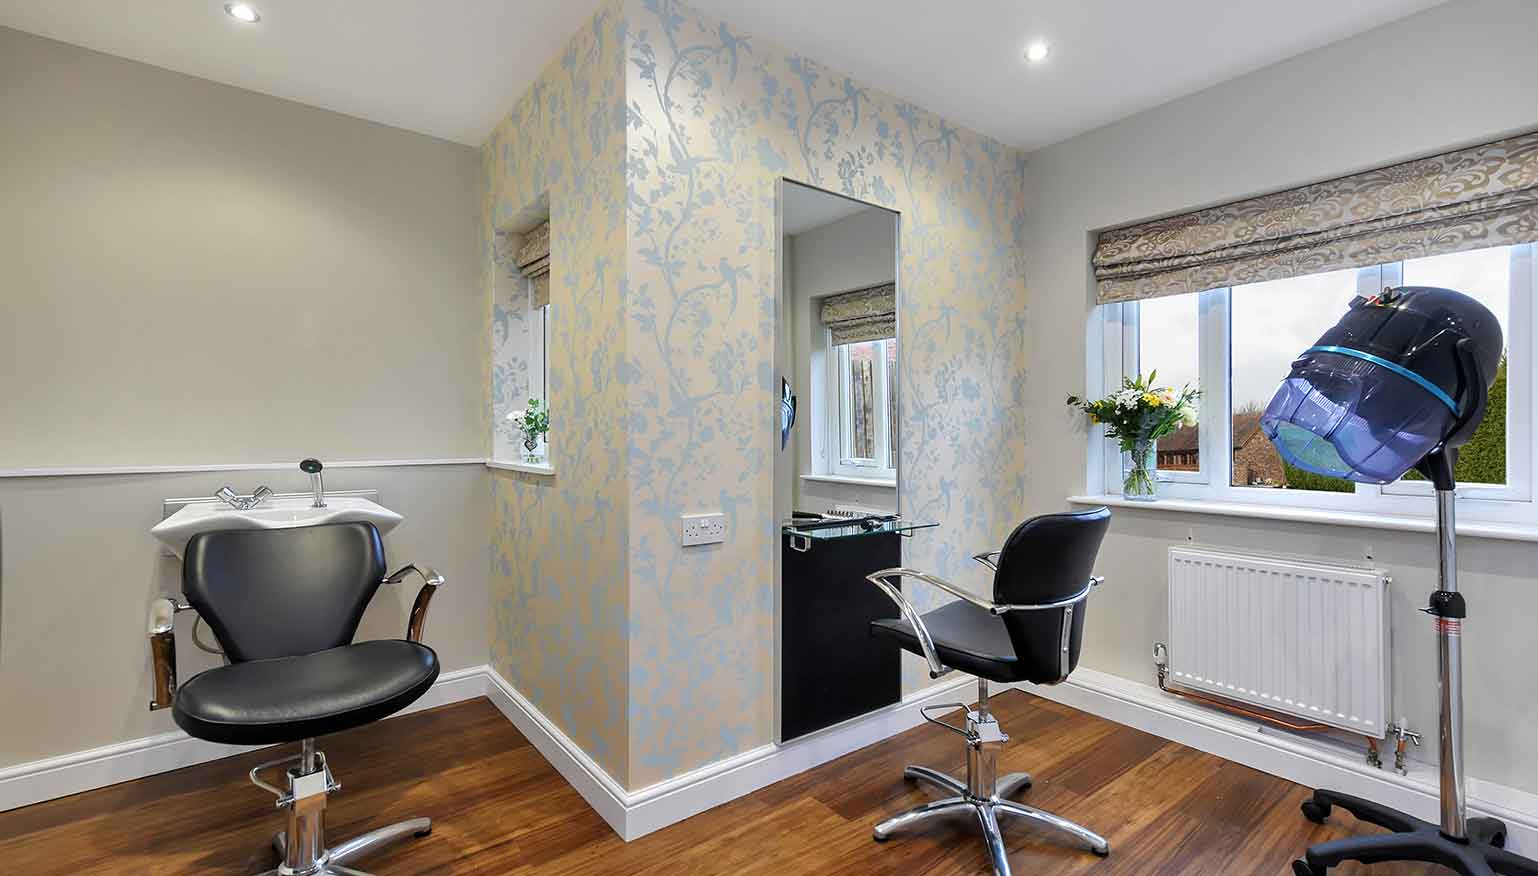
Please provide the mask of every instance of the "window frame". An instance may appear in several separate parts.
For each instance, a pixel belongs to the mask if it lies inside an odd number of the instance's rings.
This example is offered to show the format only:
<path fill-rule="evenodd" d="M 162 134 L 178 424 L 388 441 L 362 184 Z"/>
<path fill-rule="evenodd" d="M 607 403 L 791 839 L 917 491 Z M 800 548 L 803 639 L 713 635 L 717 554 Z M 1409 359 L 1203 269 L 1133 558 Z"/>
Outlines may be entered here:
<path fill-rule="evenodd" d="M 824 368 L 825 378 L 819 398 L 813 398 L 814 408 L 819 408 L 824 422 L 824 457 L 821 461 L 822 473 L 865 480 L 888 481 L 896 485 L 897 469 L 884 463 L 892 458 L 895 424 L 891 422 L 891 381 L 893 374 L 884 344 L 895 343 L 895 338 L 879 339 L 881 354 L 874 357 L 875 373 L 873 379 L 875 394 L 872 407 L 876 429 L 874 457 L 869 459 L 855 458 L 848 454 L 846 440 L 852 429 L 852 412 L 848 391 L 849 345 L 832 344 L 831 332 L 824 327 L 820 332 L 830 367 Z"/>
<path fill-rule="evenodd" d="M 551 303 L 537 308 L 533 306 L 534 279 L 523 277 L 525 297 L 525 319 L 528 343 L 528 398 L 537 399 L 549 410 L 548 370 L 549 330 Z M 549 432 L 540 437 L 539 445 L 545 459 L 549 460 Z"/>
<path fill-rule="evenodd" d="M 1201 454 L 1198 472 L 1157 471 L 1160 494 L 1166 497 L 1250 505 L 1259 504 L 1388 515 L 1431 517 L 1435 513 L 1432 489 L 1426 482 L 1404 481 L 1382 486 L 1357 483 L 1352 494 L 1232 485 L 1233 452 L 1231 436 L 1231 288 L 1224 287 L 1200 292 L 1198 302 L 1198 370 L 1201 389 L 1199 431 Z M 1511 246 L 1507 351 L 1507 481 L 1505 485 L 1458 484 L 1459 515 L 1471 520 L 1510 523 L 1538 523 L 1538 506 L 1533 499 L 1534 460 L 1538 458 L 1538 431 L 1535 427 L 1533 395 L 1538 383 L 1538 357 L 1534 350 L 1534 293 L 1538 288 L 1538 243 Z M 1139 301 L 1105 304 L 1096 309 L 1100 325 L 1091 327 L 1091 339 L 1100 341 L 1098 361 L 1092 348 L 1089 364 L 1091 393 L 1101 397 L 1118 387 L 1123 377 L 1139 374 Z M 1122 480 L 1122 455 L 1117 444 L 1097 427 L 1093 428 L 1088 468 L 1091 491 L 1116 492 Z M 1386 286 L 1402 284 L 1403 261 L 1356 270 L 1356 293 L 1374 294 Z"/>

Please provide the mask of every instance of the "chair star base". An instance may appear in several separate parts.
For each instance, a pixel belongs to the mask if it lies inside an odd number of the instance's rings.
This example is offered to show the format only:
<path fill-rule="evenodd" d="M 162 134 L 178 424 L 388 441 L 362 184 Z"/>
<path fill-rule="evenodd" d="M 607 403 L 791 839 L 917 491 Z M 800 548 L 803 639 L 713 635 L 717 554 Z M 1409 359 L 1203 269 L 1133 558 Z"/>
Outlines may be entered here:
<path fill-rule="evenodd" d="M 349 862 L 409 836 L 424 837 L 431 833 L 431 820 L 427 818 L 410 819 L 375 830 L 327 848 L 324 836 L 324 810 L 329 795 L 342 787 L 333 778 L 323 753 L 315 749 L 313 739 L 306 739 L 299 755 L 262 764 L 250 771 L 252 783 L 278 796 L 278 807 L 287 810 L 287 829 L 272 836 L 272 845 L 282 862 L 278 867 L 264 872 L 261 876 L 370 876 L 364 872 L 345 865 Z M 295 763 L 285 770 L 287 791 L 259 778 L 264 770 Z"/>
<path fill-rule="evenodd" d="M 1100 856 L 1109 855 L 1109 845 L 1105 839 L 1091 830 L 1054 814 L 1008 799 L 1031 786 L 1031 777 L 1025 773 L 1011 773 L 999 778 L 996 773 L 997 753 L 1007 739 L 987 709 L 987 681 L 979 679 L 979 707 L 967 712 L 966 730 L 924 715 L 926 719 L 966 737 L 968 774 L 966 782 L 927 767 L 914 765 L 904 769 L 904 777 L 933 787 L 950 796 L 930 802 L 882 821 L 874 829 L 874 840 L 885 841 L 899 831 L 937 819 L 968 814 L 977 820 L 990 855 L 995 876 L 1011 876 L 1000 825 L 1000 817 L 1021 818 L 1075 837 L 1091 851 Z"/>
<path fill-rule="evenodd" d="M 1479 817 L 1467 819 L 1467 839 L 1457 840 L 1442 834 L 1438 826 L 1367 800 L 1326 790 L 1317 790 L 1301 807 L 1305 817 L 1316 823 L 1324 823 L 1334 806 L 1338 806 L 1363 821 L 1389 829 L 1392 833 L 1344 838 L 1312 846 L 1292 865 L 1295 876 L 1324 876 L 1330 868 L 1347 861 L 1357 861 L 1368 864 L 1395 861 L 1415 861 L 1439 864 L 1465 876 L 1538 876 L 1538 863 L 1504 850 L 1506 829 L 1498 819 Z"/>

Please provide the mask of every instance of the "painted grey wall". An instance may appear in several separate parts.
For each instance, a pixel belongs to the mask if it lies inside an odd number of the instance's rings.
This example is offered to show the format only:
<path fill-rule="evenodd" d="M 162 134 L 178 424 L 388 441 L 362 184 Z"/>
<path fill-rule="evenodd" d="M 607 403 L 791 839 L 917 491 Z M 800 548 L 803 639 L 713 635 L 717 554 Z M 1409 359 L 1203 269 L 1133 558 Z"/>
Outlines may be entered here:
<path fill-rule="evenodd" d="M 180 75 L 0 28 L 0 326 L 0 467 L 229 464 L 322 459 L 461 458 L 485 455 L 480 376 L 486 306 L 477 283 L 477 153 L 473 149 Z M 159 520 L 162 498 L 208 495 L 226 482 L 244 493 L 263 482 L 280 491 L 304 490 L 308 479 L 296 470 L 0 479 L 0 767 L 171 730 L 169 715 L 148 713 L 149 671 L 144 615 L 151 595 L 178 591 L 179 563 L 161 555 L 147 530 Z M 391 564 L 419 561 L 439 567 L 449 581 L 432 606 L 426 637 L 449 670 L 487 662 L 490 480 L 482 464 L 328 470 L 329 489 L 372 488 L 406 519 L 386 540 Z M 415 586 L 383 591 L 366 613 L 361 637 L 401 637 Z M 182 678 L 214 663 L 186 640 L 190 617 L 179 621 Z"/>
<path fill-rule="evenodd" d="M 1059 402 L 1067 395 L 1084 391 L 1086 323 L 1091 310 L 1090 247 L 1094 230 L 1281 189 L 1538 128 L 1538 60 L 1530 36 L 1538 30 L 1538 5 L 1521 0 L 1481 0 L 1447 4 L 1034 153 L 1029 159 L 1028 282 L 1032 393 L 1040 408 L 1031 418 L 1029 492 L 1033 512 L 1061 508 L 1065 497 L 1084 492 L 1086 442 L 1083 421 Z M 1088 622 L 1083 665 L 1144 682 L 1154 680 L 1148 646 L 1165 635 L 1166 548 L 1192 536 L 1197 543 L 1309 554 L 1357 562 L 1370 553 L 1394 575 L 1395 709 L 1435 740 L 1435 661 L 1429 622 L 1415 611 L 1435 584 L 1433 540 L 1423 535 L 1118 508 L 1098 566 L 1110 581 Z M 1538 614 L 1538 593 L 1532 578 L 1538 545 L 1469 538 L 1461 543 L 1462 584 L 1472 605 L 1465 640 L 1468 758 L 1471 775 L 1538 792 L 1538 767 L 1524 743 L 1538 718 L 1538 677 L 1529 619 Z"/>
<path fill-rule="evenodd" d="M 484 318 L 477 268 L 478 153 L 470 148 L 0 28 L 0 289 L 0 395 L 7 407 L 0 468 L 22 467 L 272 462 L 309 456 L 360 459 L 485 456 L 480 382 Z"/>
<path fill-rule="evenodd" d="M 800 480 L 799 475 L 812 472 L 813 417 L 822 421 L 826 412 L 813 410 L 811 355 L 814 333 L 822 330 L 816 300 L 830 294 L 895 281 L 897 257 L 897 217 L 890 211 L 872 208 L 787 238 L 786 277 L 792 323 L 795 391 L 802 407 L 794 437 L 794 501 L 797 510 L 827 511 L 837 504 L 852 504 L 896 512 L 897 489 Z"/>

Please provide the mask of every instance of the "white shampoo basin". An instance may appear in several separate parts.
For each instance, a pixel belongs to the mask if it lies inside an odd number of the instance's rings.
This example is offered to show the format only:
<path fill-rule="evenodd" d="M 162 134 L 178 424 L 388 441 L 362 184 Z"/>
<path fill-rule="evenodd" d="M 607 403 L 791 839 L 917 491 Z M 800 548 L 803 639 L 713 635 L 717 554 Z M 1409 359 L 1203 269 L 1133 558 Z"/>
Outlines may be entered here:
<path fill-rule="evenodd" d="M 272 497 L 255 508 L 242 511 L 216 500 L 200 501 L 186 505 L 152 528 L 151 532 L 174 556 L 182 557 L 188 542 L 196 534 L 212 530 L 290 528 L 342 522 L 367 522 L 373 524 L 381 535 L 388 533 L 404 519 L 401 515 L 365 498 L 354 496 L 327 496 L 325 508 L 312 508 L 313 498 L 306 496 Z"/>

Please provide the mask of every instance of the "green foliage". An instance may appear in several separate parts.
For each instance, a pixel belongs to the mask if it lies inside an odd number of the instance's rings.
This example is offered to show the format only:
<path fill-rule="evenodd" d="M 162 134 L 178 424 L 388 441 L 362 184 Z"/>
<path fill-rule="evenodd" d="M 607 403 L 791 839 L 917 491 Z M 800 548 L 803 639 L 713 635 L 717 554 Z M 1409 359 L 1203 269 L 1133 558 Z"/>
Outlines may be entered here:
<path fill-rule="evenodd" d="M 1289 489 L 1354 493 L 1355 487 L 1353 482 L 1345 479 L 1332 477 L 1311 472 L 1296 467 L 1282 460 L 1285 479 L 1285 485 Z"/>
<path fill-rule="evenodd" d="M 1485 417 L 1468 443 L 1459 448 L 1455 472 L 1456 481 L 1463 483 L 1504 484 L 1506 480 L 1507 361 L 1503 356 L 1494 382 L 1489 392 Z M 1425 480 L 1421 474 L 1413 470 L 1405 475 L 1405 480 Z"/>
<path fill-rule="evenodd" d="M 508 415 L 507 419 L 530 440 L 537 440 L 540 436 L 549 433 L 549 410 L 540 400 L 532 398 L 528 402 L 527 409 L 520 415 L 515 412 Z"/>

